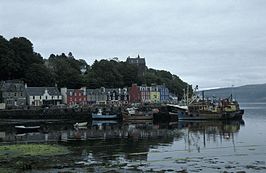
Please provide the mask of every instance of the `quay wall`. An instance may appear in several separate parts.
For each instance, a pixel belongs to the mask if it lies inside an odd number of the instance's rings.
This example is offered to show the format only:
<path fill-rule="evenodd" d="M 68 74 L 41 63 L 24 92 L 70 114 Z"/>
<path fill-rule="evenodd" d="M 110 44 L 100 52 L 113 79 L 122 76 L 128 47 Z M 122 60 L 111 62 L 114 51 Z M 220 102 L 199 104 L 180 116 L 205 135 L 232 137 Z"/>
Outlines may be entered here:
<path fill-rule="evenodd" d="M 35 109 L 30 109 L 28 110 L 0 110 L 0 119 L 87 119 L 91 118 L 91 111 L 89 110 L 76 111 L 71 109 L 50 109 L 52 110 L 46 109 L 41 109 L 33 110 Z"/>

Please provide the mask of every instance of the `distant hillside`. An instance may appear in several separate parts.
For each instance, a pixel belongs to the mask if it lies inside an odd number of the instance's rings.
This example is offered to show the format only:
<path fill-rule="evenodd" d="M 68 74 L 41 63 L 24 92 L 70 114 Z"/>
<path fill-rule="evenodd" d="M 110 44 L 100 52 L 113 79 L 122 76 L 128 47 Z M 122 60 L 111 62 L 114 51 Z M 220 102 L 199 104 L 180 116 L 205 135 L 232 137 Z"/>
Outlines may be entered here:
<path fill-rule="evenodd" d="M 233 94 L 233 98 L 235 98 L 240 102 L 266 102 L 266 84 L 258 84 L 254 85 L 247 85 L 238 87 L 230 88 L 226 88 L 207 90 L 205 92 L 205 96 L 208 97 L 212 97 L 212 96 L 224 98 L 230 96 L 231 92 Z"/>

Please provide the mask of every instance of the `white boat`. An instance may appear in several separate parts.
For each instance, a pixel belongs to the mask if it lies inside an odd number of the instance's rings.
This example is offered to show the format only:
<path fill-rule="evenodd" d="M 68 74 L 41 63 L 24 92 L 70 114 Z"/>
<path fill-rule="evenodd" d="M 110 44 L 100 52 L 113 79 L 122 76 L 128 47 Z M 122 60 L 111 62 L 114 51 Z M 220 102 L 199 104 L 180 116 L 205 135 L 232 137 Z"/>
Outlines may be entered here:
<path fill-rule="evenodd" d="M 93 120 L 92 122 L 92 126 L 96 126 L 111 125 L 119 123 L 115 120 Z"/>
<path fill-rule="evenodd" d="M 140 111 L 136 108 L 132 107 L 134 108 L 127 108 L 125 112 L 122 113 L 123 117 L 123 120 L 127 121 L 130 120 L 153 120 L 153 113 L 155 112 L 151 111 Z"/>
<path fill-rule="evenodd" d="M 75 122 L 74 127 L 79 127 L 77 128 L 82 127 L 86 127 L 88 123 L 86 122 L 82 122 L 80 123 L 76 123 Z"/>
<path fill-rule="evenodd" d="M 16 130 L 21 132 L 25 132 L 38 131 L 40 128 L 40 126 L 30 126 L 18 125 L 20 126 L 15 126 Z"/>
<path fill-rule="evenodd" d="M 118 118 L 117 114 L 103 114 L 101 109 L 99 109 L 97 113 L 92 113 L 92 119 L 117 119 Z"/>

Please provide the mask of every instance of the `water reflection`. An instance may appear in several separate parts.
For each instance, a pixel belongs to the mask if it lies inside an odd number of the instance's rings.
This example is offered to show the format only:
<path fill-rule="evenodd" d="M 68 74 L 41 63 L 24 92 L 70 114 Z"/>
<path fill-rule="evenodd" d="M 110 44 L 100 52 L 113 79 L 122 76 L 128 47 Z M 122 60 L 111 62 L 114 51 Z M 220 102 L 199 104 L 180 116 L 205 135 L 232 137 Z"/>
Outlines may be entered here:
<path fill-rule="evenodd" d="M 64 123 L 54 122 L 46 123 L 41 123 L 41 128 L 39 132 L 21 133 L 17 132 L 14 124 L 0 124 L 0 140 L 2 144 L 7 143 L 28 143 L 32 142 L 45 143 L 56 143 L 68 147 L 71 152 L 71 158 L 75 163 L 91 166 L 95 164 L 99 166 L 114 165 L 123 165 L 127 167 L 138 165 L 138 168 L 145 169 L 139 165 L 148 167 L 148 164 L 156 163 L 158 166 L 157 160 L 165 160 L 165 158 L 177 158 L 176 151 L 201 153 L 204 148 L 213 147 L 217 142 L 224 143 L 230 141 L 234 146 L 234 136 L 238 134 L 245 121 L 182 121 L 159 124 L 155 124 L 151 121 L 127 122 L 123 123 L 111 120 L 113 121 L 92 121 L 85 127 L 74 127 L 75 122 Z M 37 125 L 32 122 L 27 125 Z M 66 157 L 61 157 L 63 163 Z M 175 166 L 175 160 L 173 163 L 168 162 Z"/>
<path fill-rule="evenodd" d="M 185 150 L 191 151 L 193 146 L 199 153 L 201 149 L 202 148 L 206 148 L 208 144 L 212 145 L 216 143 L 220 143 L 221 144 L 226 141 L 231 141 L 234 147 L 235 147 L 234 137 L 240 130 L 240 126 L 244 126 L 244 120 L 239 120 L 235 121 L 182 121 L 178 122 L 178 124 L 179 128 L 183 129 L 184 135 L 183 135 L 185 146 Z"/>
<path fill-rule="evenodd" d="M 219 140 L 222 142 L 224 140 L 234 140 L 234 135 L 239 132 L 241 125 L 244 125 L 244 121 L 197 121 L 199 122 L 183 121 L 160 124 L 155 124 L 151 121 L 131 122 L 121 123 L 113 120 L 111 121 L 93 121 L 86 127 L 76 128 L 72 125 L 75 123 L 45 123 L 41 124 L 41 130 L 38 132 L 24 133 L 18 133 L 15 129 L 13 124 L 4 124 L 0 125 L 0 141 L 3 143 L 32 142 L 75 142 L 80 146 L 79 142 L 89 142 L 88 146 L 95 145 L 96 139 L 103 142 L 96 145 L 100 147 L 103 143 L 103 147 L 109 146 L 114 146 L 110 149 L 122 151 L 129 153 L 131 149 L 135 152 L 147 152 L 151 145 L 163 143 L 171 144 L 175 140 L 180 139 L 184 139 L 186 147 L 195 146 L 199 148 L 201 143 L 206 148 L 206 142 L 211 141 L 215 142 Z M 123 148 L 118 149 L 114 147 L 119 145 L 127 146 Z M 203 142 L 199 142 L 200 139 Z"/>

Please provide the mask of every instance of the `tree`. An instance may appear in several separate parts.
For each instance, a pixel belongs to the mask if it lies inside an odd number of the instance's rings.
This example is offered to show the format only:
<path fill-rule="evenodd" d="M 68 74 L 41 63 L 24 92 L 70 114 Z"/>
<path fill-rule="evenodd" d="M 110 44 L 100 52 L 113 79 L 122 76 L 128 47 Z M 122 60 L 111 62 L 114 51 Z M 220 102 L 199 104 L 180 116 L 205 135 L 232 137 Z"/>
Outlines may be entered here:
<path fill-rule="evenodd" d="M 54 86 L 55 84 L 55 80 L 53 75 L 49 69 L 42 64 L 37 64 L 35 63 L 34 65 L 33 63 L 29 69 L 27 69 L 24 80 L 30 86 L 34 86 L 38 87 L 43 86 Z"/>

